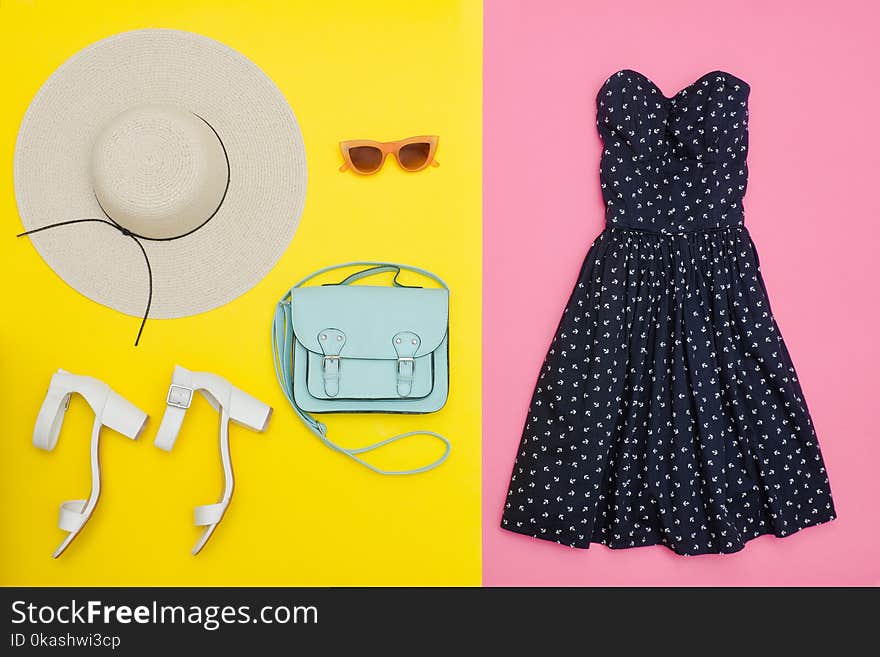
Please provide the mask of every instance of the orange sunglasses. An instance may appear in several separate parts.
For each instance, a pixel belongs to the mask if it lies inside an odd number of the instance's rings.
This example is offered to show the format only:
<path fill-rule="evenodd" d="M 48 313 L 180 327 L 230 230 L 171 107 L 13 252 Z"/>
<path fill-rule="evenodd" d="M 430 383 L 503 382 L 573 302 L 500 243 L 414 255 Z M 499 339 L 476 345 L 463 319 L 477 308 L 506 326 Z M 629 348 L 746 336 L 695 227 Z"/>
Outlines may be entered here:
<path fill-rule="evenodd" d="M 374 174 L 381 169 L 388 154 L 394 154 L 401 168 L 409 172 L 421 171 L 429 166 L 439 166 L 434 157 L 439 140 L 439 136 L 417 136 L 398 141 L 380 142 L 369 140 L 355 140 L 339 142 L 345 163 L 338 169 L 343 172 L 349 169 L 359 174 L 366 175 Z"/>

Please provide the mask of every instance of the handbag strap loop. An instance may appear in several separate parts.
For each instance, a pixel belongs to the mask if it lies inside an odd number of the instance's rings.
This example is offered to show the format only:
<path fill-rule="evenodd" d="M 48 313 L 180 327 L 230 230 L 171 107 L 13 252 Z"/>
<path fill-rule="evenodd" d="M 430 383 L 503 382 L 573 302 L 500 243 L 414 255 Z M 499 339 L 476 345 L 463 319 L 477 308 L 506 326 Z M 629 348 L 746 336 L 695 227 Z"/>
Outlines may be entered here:
<path fill-rule="evenodd" d="M 448 285 L 439 277 L 427 270 L 409 265 L 377 261 L 353 261 L 346 263 L 329 266 L 318 270 L 307 276 L 294 285 L 291 289 L 300 287 L 309 281 L 325 273 L 339 269 L 358 266 L 369 267 L 369 269 L 354 273 L 342 281 L 337 285 L 346 285 L 364 277 L 395 270 L 394 285 L 398 287 L 409 287 L 402 284 L 397 280 L 401 270 L 408 271 L 422 275 L 433 280 L 445 289 L 449 290 Z"/>
<path fill-rule="evenodd" d="M 362 266 L 370 268 L 348 276 L 336 285 L 347 285 L 361 278 L 389 271 L 396 271 L 393 284 L 397 287 L 407 287 L 397 280 L 402 269 L 420 274 L 432 279 L 444 288 L 449 289 L 444 281 L 432 273 L 420 268 L 393 263 L 364 261 L 356 261 L 322 268 L 306 277 L 294 285 L 276 305 L 271 333 L 273 360 L 276 376 L 287 399 L 297 415 L 310 431 L 328 447 L 347 456 L 368 469 L 383 475 L 411 475 L 429 471 L 441 465 L 449 456 L 451 445 L 447 438 L 435 432 L 421 430 L 402 433 L 366 446 L 355 448 L 345 448 L 329 439 L 326 425 L 317 420 L 298 406 L 293 395 L 292 364 L 294 341 L 291 300 L 292 290 L 327 272 L 347 267 Z M 443 454 L 434 461 L 418 468 L 403 470 L 383 470 L 363 459 L 362 455 L 397 441 L 417 435 L 431 436 L 441 441 L 446 446 Z"/>
<path fill-rule="evenodd" d="M 406 288 L 420 287 L 405 285 L 398 280 L 402 269 L 396 265 L 383 265 L 373 267 L 353 273 L 335 285 L 341 285 L 339 286 L 349 285 L 357 280 L 382 273 L 391 271 L 395 272 L 392 282 L 393 287 Z"/>

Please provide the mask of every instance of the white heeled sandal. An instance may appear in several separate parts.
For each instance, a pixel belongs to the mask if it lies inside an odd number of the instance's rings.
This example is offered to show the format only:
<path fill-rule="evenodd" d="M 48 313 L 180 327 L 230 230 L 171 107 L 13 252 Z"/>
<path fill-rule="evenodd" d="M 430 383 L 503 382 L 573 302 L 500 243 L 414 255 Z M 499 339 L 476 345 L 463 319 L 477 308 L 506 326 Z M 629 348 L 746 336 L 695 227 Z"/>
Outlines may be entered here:
<path fill-rule="evenodd" d="M 230 501 L 234 488 L 233 472 L 229 447 L 228 426 L 230 420 L 259 432 L 264 431 L 272 414 L 272 408 L 237 388 L 221 377 L 207 372 L 192 372 L 178 365 L 175 369 L 166 400 L 167 406 L 154 445 L 168 452 L 173 448 L 186 412 L 191 404 L 195 391 L 201 392 L 220 415 L 220 449 L 225 481 L 223 494 L 219 502 L 195 507 L 194 522 L 196 526 L 204 526 L 205 530 L 192 551 L 193 556 L 198 554 L 204 546 L 221 520 Z"/>
<path fill-rule="evenodd" d="M 78 499 L 61 503 L 58 526 L 69 533 L 52 555 L 53 559 L 59 557 L 75 538 L 91 516 L 97 504 L 101 489 L 100 480 L 99 439 L 101 426 L 106 426 L 131 439 L 136 439 L 142 431 L 148 416 L 101 381 L 92 377 L 76 375 L 60 369 L 52 377 L 47 394 L 38 414 L 33 435 L 33 444 L 40 449 L 52 451 L 57 444 L 64 416 L 73 393 L 80 394 L 87 402 L 95 414 L 90 447 L 91 471 L 91 492 L 88 500 Z"/>

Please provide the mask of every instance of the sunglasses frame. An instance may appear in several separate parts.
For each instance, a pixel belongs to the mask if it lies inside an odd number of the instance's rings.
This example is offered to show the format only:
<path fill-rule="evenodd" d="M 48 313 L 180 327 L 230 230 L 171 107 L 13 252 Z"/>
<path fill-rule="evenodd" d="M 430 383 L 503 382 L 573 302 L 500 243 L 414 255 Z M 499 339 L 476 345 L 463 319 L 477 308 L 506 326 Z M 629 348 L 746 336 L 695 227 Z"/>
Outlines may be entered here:
<path fill-rule="evenodd" d="M 345 163 L 340 167 L 339 172 L 350 170 L 360 175 L 373 175 L 382 169 L 389 154 L 393 155 L 401 169 L 407 172 L 414 173 L 425 169 L 430 166 L 437 167 L 440 165 L 434 158 L 440 137 L 434 135 L 413 136 L 402 140 L 385 142 L 369 140 L 352 140 L 342 141 L 339 143 Z M 353 163 L 350 156 L 350 149 L 364 146 L 376 148 L 382 153 L 382 159 L 374 171 L 363 171 L 357 168 Z M 401 164 L 399 152 L 405 145 L 427 143 L 430 147 L 425 163 L 417 168 L 406 168 Z"/>

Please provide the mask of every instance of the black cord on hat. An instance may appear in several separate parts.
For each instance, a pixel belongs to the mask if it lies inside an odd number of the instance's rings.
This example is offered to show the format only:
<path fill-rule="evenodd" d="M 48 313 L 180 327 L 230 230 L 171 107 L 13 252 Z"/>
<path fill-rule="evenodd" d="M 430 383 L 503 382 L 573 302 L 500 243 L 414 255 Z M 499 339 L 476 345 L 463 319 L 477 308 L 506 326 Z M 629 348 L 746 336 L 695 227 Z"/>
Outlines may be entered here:
<path fill-rule="evenodd" d="M 164 242 L 176 240 L 188 236 L 202 228 L 215 216 L 222 206 L 228 193 L 231 179 L 231 170 L 228 153 L 224 143 L 219 134 L 210 123 L 196 113 L 195 116 L 204 122 L 216 136 L 221 146 L 227 166 L 227 178 L 225 188 L 218 204 L 214 211 L 199 225 L 185 233 L 165 238 L 150 237 L 134 233 L 118 223 L 107 213 L 96 196 L 95 200 L 106 218 L 87 218 L 68 220 L 54 223 L 17 234 L 16 237 L 26 236 L 52 228 L 88 222 L 100 223 L 108 225 L 119 231 L 123 236 L 130 237 L 138 246 L 145 260 L 148 276 L 148 297 L 146 307 L 137 334 L 134 346 L 138 346 L 151 307 L 153 291 L 152 267 L 146 251 L 141 240 Z"/>
<path fill-rule="evenodd" d="M 152 267 L 145 249 L 138 236 L 116 223 L 108 219 L 90 218 L 83 218 L 58 222 L 17 234 L 16 237 L 20 237 L 29 235 L 53 228 L 70 225 L 89 222 L 105 224 L 112 227 L 117 230 L 123 235 L 131 238 L 137 245 L 143 255 L 146 264 L 148 276 L 148 297 L 146 307 L 139 327 L 134 345 L 138 346 L 151 307 L 153 290 Z"/>

